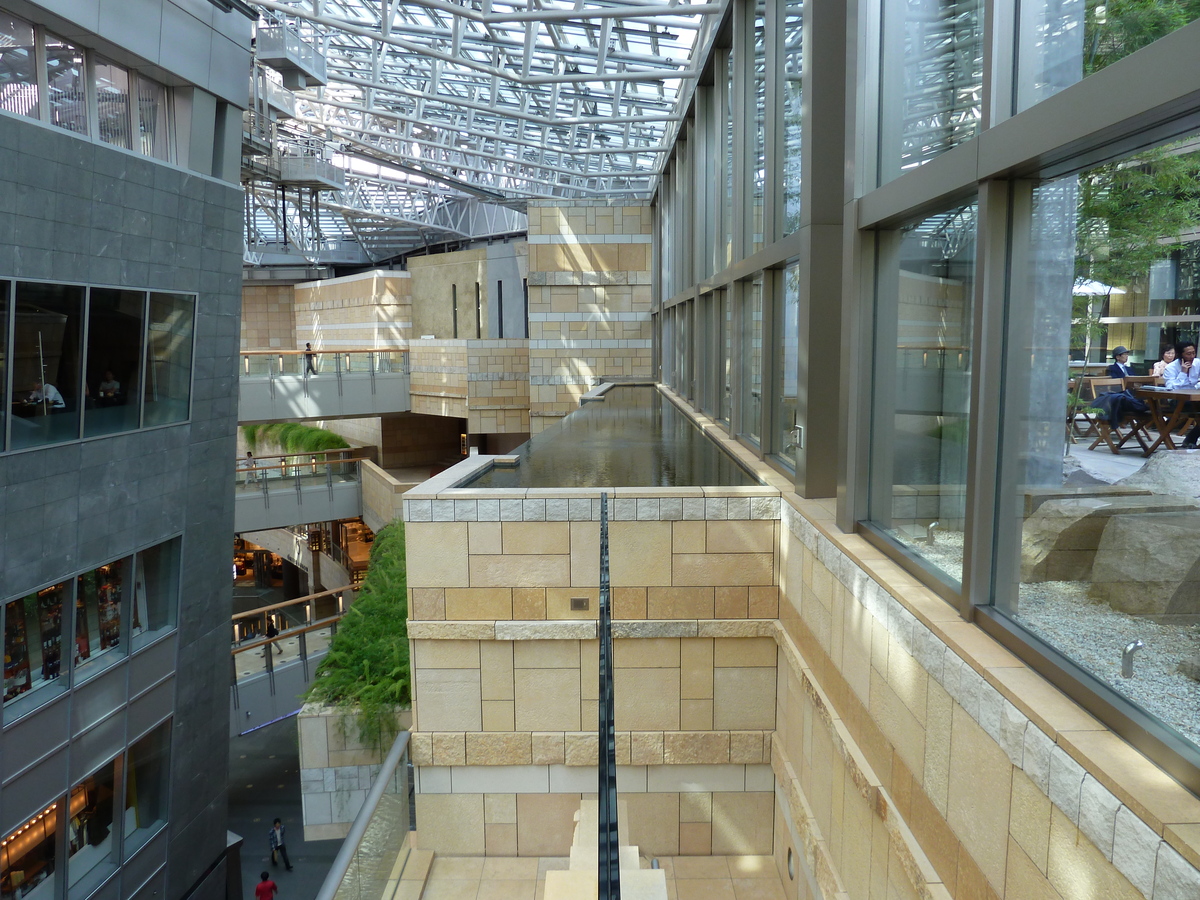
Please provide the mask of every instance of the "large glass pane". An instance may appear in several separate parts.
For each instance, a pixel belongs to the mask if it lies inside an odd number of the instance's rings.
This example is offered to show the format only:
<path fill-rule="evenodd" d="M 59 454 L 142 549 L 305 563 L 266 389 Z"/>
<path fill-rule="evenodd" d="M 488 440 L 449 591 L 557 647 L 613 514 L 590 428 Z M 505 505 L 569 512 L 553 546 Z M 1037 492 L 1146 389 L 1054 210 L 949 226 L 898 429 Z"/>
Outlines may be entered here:
<path fill-rule="evenodd" d="M 1200 152 L 1193 138 L 1043 184 L 1034 190 L 1029 269 L 1011 293 L 1001 491 L 998 502 L 995 607 L 1077 665 L 1200 747 L 1200 720 L 1196 715 L 1197 682 L 1200 678 L 1200 596 L 1196 574 L 1200 569 L 1200 506 L 1193 474 L 1195 456 L 1179 449 L 1200 436 L 1200 362 L 1187 366 L 1197 335 L 1200 295 L 1194 274 L 1200 251 Z M 1115 350 L 1128 350 L 1134 377 L 1084 368 L 1083 354 L 1097 347 L 1110 364 Z M 1159 380 L 1145 372 L 1174 341 L 1179 351 Z"/>
<path fill-rule="evenodd" d="M 803 96 L 802 70 L 803 12 L 803 0 L 786 0 L 782 56 L 783 68 L 782 91 L 783 113 L 783 152 L 782 177 L 783 234 L 795 233 L 800 228 L 801 195 L 801 147 Z"/>
<path fill-rule="evenodd" d="M 158 425 L 186 421 L 189 412 L 192 360 L 194 297 L 180 294 L 151 293 L 144 392 L 144 426 Z"/>
<path fill-rule="evenodd" d="M 742 357 L 741 390 L 741 433 L 756 442 L 760 439 L 763 366 L 763 275 L 759 274 L 754 280 L 741 286 L 741 353 Z"/>
<path fill-rule="evenodd" d="M 143 154 L 162 160 L 169 160 L 168 94 L 166 86 L 140 75 L 137 80 L 138 102 L 138 126 L 140 137 L 140 149 Z"/>
<path fill-rule="evenodd" d="M 139 377 L 142 358 L 142 343 L 145 296 L 144 292 L 92 288 L 89 300 L 87 352 L 85 371 L 85 396 L 84 435 L 90 436 L 134 429 L 138 424 Z"/>
<path fill-rule="evenodd" d="M 89 674 L 124 654 L 124 646 L 122 624 L 124 601 L 124 589 L 131 560 L 120 560 L 81 574 L 77 579 L 75 633 L 75 672 Z"/>
<path fill-rule="evenodd" d="M 41 703 L 65 689 L 61 680 L 62 616 L 64 602 L 69 602 L 71 582 L 64 582 L 4 604 L 4 687 L 5 719 L 11 721 L 14 714 Z"/>
<path fill-rule="evenodd" d="M 179 582 L 180 539 L 176 538 L 137 554 L 135 563 L 134 592 L 131 616 L 132 644 L 135 650 L 175 627 L 177 615 Z"/>
<path fill-rule="evenodd" d="M 755 11 L 752 68 L 752 85 L 754 108 L 754 119 L 749 125 L 752 138 L 751 153 L 749 161 L 750 193 L 751 198 L 750 219 L 747 223 L 749 234 L 749 245 L 746 249 L 747 253 L 757 252 L 763 247 L 765 225 L 764 208 L 766 181 L 766 27 L 765 4 L 758 0 Z"/>
<path fill-rule="evenodd" d="M 7 343 L 7 337 L 9 329 L 9 318 L 11 282 L 0 280 L 0 394 L 7 393 L 8 358 Z M 0 450 L 5 449 L 4 441 L 7 430 L 6 426 L 10 408 L 10 404 L 0 405 Z"/>
<path fill-rule="evenodd" d="M 128 70 L 102 58 L 97 58 L 94 68 L 96 85 L 98 126 L 98 134 L 102 141 L 132 150 L 130 108 L 130 78 Z"/>
<path fill-rule="evenodd" d="M 1031 0 L 1020 4 L 1021 25 L 1017 103 L 1021 110 L 1033 105 L 1200 17 L 1200 5 L 1190 0 L 1138 0 L 1114 3 L 1110 0 Z"/>
<path fill-rule="evenodd" d="M 883 59 L 880 112 L 881 122 L 880 183 L 895 177 L 903 170 L 918 166 L 976 135 L 981 115 L 983 72 L 983 42 L 980 0 L 905 0 L 884 5 L 885 45 Z"/>
<path fill-rule="evenodd" d="M 71 790 L 69 798 L 70 818 L 67 831 L 68 853 L 67 869 L 69 897 L 84 897 L 116 867 L 113 826 L 114 822 L 116 761 L 112 761 Z"/>
<path fill-rule="evenodd" d="M 50 121 L 57 126 L 73 132 L 84 134 L 88 132 L 84 57 L 82 51 L 63 39 L 47 34 L 46 39 L 46 55 L 48 94 L 50 110 Z"/>
<path fill-rule="evenodd" d="M 4 837 L 0 857 L 0 900 L 19 900 L 28 896 L 32 900 L 57 896 L 54 887 L 56 833 L 59 805 L 55 804 L 41 811 Z M 42 891 L 36 889 L 44 885 Z"/>
<path fill-rule="evenodd" d="M 13 113 L 36 118 L 40 115 L 36 65 L 34 28 L 30 24 L 7 13 L 0 11 L 0 109 Z"/>
<path fill-rule="evenodd" d="M 734 199 L 734 112 L 735 82 L 734 67 L 736 50 L 730 50 L 725 55 L 725 67 L 726 89 L 724 95 L 723 126 L 725 198 L 722 215 L 726 265 L 731 264 L 733 257 Z"/>
<path fill-rule="evenodd" d="M 774 431 L 774 452 L 790 464 L 795 465 L 795 443 L 794 430 L 797 423 L 797 408 L 799 329 L 800 277 L 799 264 L 791 264 L 782 272 L 781 284 L 776 288 L 776 323 L 774 337 L 776 372 L 773 396 L 772 424 Z"/>
<path fill-rule="evenodd" d="M 123 832 L 125 836 L 124 854 L 127 859 L 166 823 L 171 724 L 167 722 L 155 729 L 130 747 L 127 758 Z"/>
<path fill-rule="evenodd" d="M 79 438 L 79 405 L 80 365 L 84 291 L 83 287 L 21 282 L 17 284 L 14 311 L 14 344 L 10 401 L 12 405 L 11 448 L 18 449 Z"/>
<path fill-rule="evenodd" d="M 872 359 L 862 361 L 874 389 L 871 464 L 870 520 L 898 542 L 955 581 L 961 582 L 969 415 L 972 307 L 975 275 L 976 205 L 972 204 L 927 218 L 895 235 L 881 236 L 881 245 L 891 250 L 881 257 L 877 294 L 875 346 Z"/>
<path fill-rule="evenodd" d="M 720 348 L 718 381 L 719 397 L 719 418 L 728 425 L 730 417 L 731 399 L 731 377 L 733 332 L 732 307 L 730 300 L 730 291 L 721 288 L 717 292 L 720 332 L 718 340 Z"/>

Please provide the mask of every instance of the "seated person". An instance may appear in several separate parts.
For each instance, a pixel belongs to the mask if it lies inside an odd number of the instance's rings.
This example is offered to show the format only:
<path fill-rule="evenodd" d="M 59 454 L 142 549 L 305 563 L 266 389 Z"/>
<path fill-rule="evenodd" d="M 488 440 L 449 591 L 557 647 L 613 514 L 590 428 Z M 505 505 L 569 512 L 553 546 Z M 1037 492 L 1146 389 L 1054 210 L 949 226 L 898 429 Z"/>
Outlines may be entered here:
<path fill-rule="evenodd" d="M 114 373 L 110 370 L 105 370 L 103 378 L 98 387 L 99 398 L 101 402 L 110 402 L 115 401 L 120 391 L 120 383 L 115 378 Z"/>
<path fill-rule="evenodd" d="M 1115 362 L 1107 367 L 1106 372 L 1107 376 L 1113 378 L 1122 378 L 1134 376 L 1136 374 L 1133 369 L 1128 363 L 1129 355 L 1129 350 L 1123 346 L 1119 346 L 1114 349 L 1112 354 Z"/>
<path fill-rule="evenodd" d="M 26 405 L 44 405 L 50 409 L 65 409 L 65 401 L 61 394 L 52 384 L 41 382 L 35 384 L 34 389 L 25 401 Z"/>
<path fill-rule="evenodd" d="M 1197 349 L 1195 343 L 1187 340 L 1176 345 L 1176 359 L 1167 366 L 1164 372 L 1165 384 L 1168 389 L 1179 390 L 1200 390 L 1200 364 L 1196 361 Z M 1188 431 L 1182 445 L 1182 449 L 1196 449 L 1200 436 L 1200 424 Z M 1195 404 L 1189 403 L 1186 409 L 1191 410 Z"/>
<path fill-rule="evenodd" d="M 1174 345 L 1168 344 L 1161 349 L 1160 360 L 1154 363 L 1150 374 L 1155 377 L 1164 377 L 1165 370 L 1169 364 L 1173 362 L 1176 358 L 1176 351 Z"/>

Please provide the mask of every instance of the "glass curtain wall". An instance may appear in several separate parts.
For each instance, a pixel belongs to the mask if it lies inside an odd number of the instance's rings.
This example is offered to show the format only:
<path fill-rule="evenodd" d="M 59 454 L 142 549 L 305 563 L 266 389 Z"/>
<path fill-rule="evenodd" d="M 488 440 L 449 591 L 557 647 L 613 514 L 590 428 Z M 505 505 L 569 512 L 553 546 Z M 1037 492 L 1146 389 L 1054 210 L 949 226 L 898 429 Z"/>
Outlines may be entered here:
<path fill-rule="evenodd" d="M 801 213 L 801 144 L 803 108 L 803 0 L 786 0 L 782 33 L 782 133 L 783 155 L 781 170 L 783 234 L 790 234 L 799 230 Z"/>
<path fill-rule="evenodd" d="M 82 286 L 21 282 L 16 287 L 13 322 L 13 356 L 10 380 L 11 428 L 11 449 L 22 449 L 79 438 L 81 366 L 85 292 Z"/>
<path fill-rule="evenodd" d="M 49 107 L 51 123 L 63 129 L 81 134 L 88 134 L 85 63 L 82 50 L 63 39 L 47 34 L 45 44 Z"/>
<path fill-rule="evenodd" d="M 766 185 L 767 179 L 767 23 L 765 3 L 760 0 L 755 5 L 753 25 L 753 54 L 751 58 L 751 94 L 754 106 L 754 117 L 751 127 L 752 142 L 750 147 L 751 157 L 748 163 L 750 183 L 750 217 L 747 223 L 749 241 L 746 250 L 748 254 L 758 252 L 764 246 Z"/>
<path fill-rule="evenodd" d="M 783 269 L 777 281 L 775 294 L 774 358 L 775 382 L 772 394 L 772 407 L 773 453 L 791 467 L 795 465 L 797 410 L 799 334 L 800 269 L 796 262 Z"/>
<path fill-rule="evenodd" d="M 741 433 L 752 442 L 759 443 L 762 423 L 763 351 L 763 307 L 764 277 L 761 273 L 752 280 L 743 284 L 741 291 L 741 370 L 741 390 L 740 417 Z"/>
<path fill-rule="evenodd" d="M 34 28 L 31 24 L 0 10 L 0 109 L 20 115 L 37 118 L 41 115 Z"/>

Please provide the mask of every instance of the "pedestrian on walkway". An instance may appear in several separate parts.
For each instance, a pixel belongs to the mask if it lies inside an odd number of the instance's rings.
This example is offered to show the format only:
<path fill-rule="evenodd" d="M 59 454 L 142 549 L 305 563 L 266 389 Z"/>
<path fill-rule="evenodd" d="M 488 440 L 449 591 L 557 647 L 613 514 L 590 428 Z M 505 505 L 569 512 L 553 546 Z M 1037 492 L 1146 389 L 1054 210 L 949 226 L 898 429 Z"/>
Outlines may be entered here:
<path fill-rule="evenodd" d="M 271 852 L 272 865 L 278 865 L 278 860 L 280 856 L 289 872 L 292 868 L 286 848 L 286 830 L 282 823 L 280 818 L 275 818 L 272 829 L 267 833 Z"/>
<path fill-rule="evenodd" d="M 312 350 L 311 343 L 306 343 L 304 355 L 306 366 L 306 374 L 317 375 L 317 370 L 315 366 L 315 355 Z"/>
<path fill-rule="evenodd" d="M 269 872 L 263 871 L 261 874 L 261 881 L 255 886 L 254 891 L 256 900 L 274 900 L 278 891 L 278 887 L 276 883 L 270 879 Z"/>

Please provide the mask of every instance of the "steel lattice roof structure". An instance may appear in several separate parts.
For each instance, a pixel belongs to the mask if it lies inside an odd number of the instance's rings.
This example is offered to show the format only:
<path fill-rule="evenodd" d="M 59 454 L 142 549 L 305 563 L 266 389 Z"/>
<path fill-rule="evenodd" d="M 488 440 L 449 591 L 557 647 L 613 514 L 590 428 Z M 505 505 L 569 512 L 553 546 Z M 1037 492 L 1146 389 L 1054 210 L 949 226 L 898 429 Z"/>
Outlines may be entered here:
<path fill-rule="evenodd" d="M 645 199 L 654 191 L 728 0 L 707 3 L 646 0 L 256 0 L 261 25 L 284 25 L 325 56 L 327 84 L 296 93 L 295 116 L 280 132 L 281 142 L 323 143 L 325 158 L 346 172 L 346 190 L 322 193 L 315 204 L 270 202 L 263 184 L 248 184 L 248 243 L 271 243 L 286 226 L 315 247 L 357 242 L 374 261 L 426 243 L 524 231 L 527 199 Z"/>

